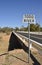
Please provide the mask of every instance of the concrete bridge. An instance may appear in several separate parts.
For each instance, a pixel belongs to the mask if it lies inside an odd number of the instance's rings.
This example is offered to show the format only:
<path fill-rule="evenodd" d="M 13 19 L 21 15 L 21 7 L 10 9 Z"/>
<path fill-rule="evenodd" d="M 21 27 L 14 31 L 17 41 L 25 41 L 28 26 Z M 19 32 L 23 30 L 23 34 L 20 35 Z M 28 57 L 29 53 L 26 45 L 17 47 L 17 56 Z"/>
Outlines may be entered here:
<path fill-rule="evenodd" d="M 7 53 L 4 53 L 0 55 L 1 56 L 8 54 L 10 51 L 17 49 L 23 49 L 28 55 L 29 51 L 28 42 L 28 38 L 27 38 L 21 34 L 13 31 L 11 34 L 9 41 L 9 44 Z M 30 39 L 30 44 L 31 42 L 30 47 L 30 57 L 34 63 L 34 65 L 37 65 L 35 64 L 40 65 L 40 63 L 33 54 L 32 52 L 38 52 L 39 51 L 42 55 L 41 51 L 42 53 L 42 45 L 36 44 L 38 42 L 35 42 Z M 32 45 L 31 46 L 31 44 L 32 44 Z"/>

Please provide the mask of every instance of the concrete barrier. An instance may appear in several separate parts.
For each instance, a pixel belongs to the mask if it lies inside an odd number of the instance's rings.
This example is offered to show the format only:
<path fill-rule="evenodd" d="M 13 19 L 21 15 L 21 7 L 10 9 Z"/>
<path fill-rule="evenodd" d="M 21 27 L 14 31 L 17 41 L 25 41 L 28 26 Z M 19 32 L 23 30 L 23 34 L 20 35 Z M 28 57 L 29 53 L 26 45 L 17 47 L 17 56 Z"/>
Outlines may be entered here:
<path fill-rule="evenodd" d="M 30 32 L 30 34 L 42 35 L 42 32 Z M 29 32 L 22 31 L 18 31 L 17 32 L 23 33 L 27 33 Z"/>

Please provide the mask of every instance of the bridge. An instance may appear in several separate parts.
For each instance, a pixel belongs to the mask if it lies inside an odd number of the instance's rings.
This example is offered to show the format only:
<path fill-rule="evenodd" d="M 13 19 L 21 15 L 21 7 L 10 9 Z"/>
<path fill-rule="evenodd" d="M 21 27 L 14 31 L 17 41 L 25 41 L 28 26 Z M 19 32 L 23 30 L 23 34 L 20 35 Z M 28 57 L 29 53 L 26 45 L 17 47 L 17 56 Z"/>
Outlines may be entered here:
<path fill-rule="evenodd" d="M 8 55 L 10 53 L 10 51 L 15 50 L 15 49 L 23 49 L 28 54 L 29 48 L 28 48 L 28 33 L 23 33 L 23 32 L 15 32 L 14 31 L 11 33 L 10 39 L 9 39 L 9 46 L 8 46 L 8 49 L 7 52 L 0 55 L 0 56 Z M 32 47 L 30 47 L 30 57 L 32 60 L 34 64 L 33 65 L 36 65 L 37 64 L 37 65 L 41 65 L 40 61 L 36 58 L 35 54 L 33 54 L 34 51 L 35 53 L 37 52 L 40 53 L 42 55 L 42 41 L 38 41 L 38 40 L 42 40 L 42 35 L 29 34 L 31 35 L 30 42 L 32 44 Z M 25 62 L 24 60 L 21 61 Z M 28 63 L 27 61 L 26 63 Z M 38 37 L 40 37 L 38 38 Z M 41 38 L 39 39 L 39 38 Z M 35 38 L 34 37 L 35 37 Z M 36 39 L 37 38 L 37 39 Z M 13 55 L 12 55 L 13 56 Z M 17 58 L 17 57 L 16 57 Z M 18 58 L 19 59 L 19 58 Z M 21 60 L 21 59 L 20 59 Z M 30 61 L 31 62 L 31 61 Z"/>
<path fill-rule="evenodd" d="M 38 50 L 42 49 L 42 33 L 41 31 L 39 35 L 38 32 L 30 32 L 30 43 L 36 47 Z M 18 36 L 19 36 L 23 39 L 28 41 L 28 36 L 29 38 L 28 33 L 29 32 L 17 32 Z M 37 46 L 35 46 L 35 45 L 36 45 Z M 41 51 L 41 53 L 42 53 L 42 52 Z"/>
<path fill-rule="evenodd" d="M 32 54 L 32 48 L 33 49 L 35 49 L 33 50 L 35 53 L 38 49 L 38 53 L 42 54 L 42 31 L 40 34 L 36 33 L 38 34 L 33 33 L 35 34 L 31 33 L 30 34 L 30 48 Z M 23 48 L 24 49 L 26 49 L 24 50 L 28 52 L 28 33 L 22 32 L 13 32 L 18 38 Z M 27 46 L 27 50 L 26 48 Z M 36 51 L 35 50 L 36 49 Z"/>

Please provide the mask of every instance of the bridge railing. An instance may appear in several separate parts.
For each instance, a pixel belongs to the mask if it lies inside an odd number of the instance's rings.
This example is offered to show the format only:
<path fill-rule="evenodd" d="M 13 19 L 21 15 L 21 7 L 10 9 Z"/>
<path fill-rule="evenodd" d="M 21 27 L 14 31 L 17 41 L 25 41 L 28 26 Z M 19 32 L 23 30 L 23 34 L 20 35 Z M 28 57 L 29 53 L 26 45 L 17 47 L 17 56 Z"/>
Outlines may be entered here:
<path fill-rule="evenodd" d="M 38 50 L 42 51 L 42 44 L 39 43 L 31 39 L 30 40 L 30 49 L 34 47 Z M 26 46 L 28 46 L 28 38 L 20 34 L 14 32 L 15 35 L 24 43 L 25 43 Z"/>

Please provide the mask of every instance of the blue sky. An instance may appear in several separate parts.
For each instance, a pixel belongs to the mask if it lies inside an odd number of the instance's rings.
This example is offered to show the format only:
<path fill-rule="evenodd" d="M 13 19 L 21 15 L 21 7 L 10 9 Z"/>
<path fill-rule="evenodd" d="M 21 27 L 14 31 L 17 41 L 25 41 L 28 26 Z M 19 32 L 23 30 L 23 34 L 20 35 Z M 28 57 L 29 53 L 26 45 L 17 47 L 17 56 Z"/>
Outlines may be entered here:
<path fill-rule="evenodd" d="M 25 14 L 34 14 L 38 23 L 42 26 L 42 0 L 0 0 L 0 27 L 8 27 L 6 26 L 10 27 L 14 27 L 12 28 L 17 27 L 21 27 L 23 24 L 23 26 L 27 26 L 27 23 L 23 23 L 22 21 L 24 13 Z"/>

